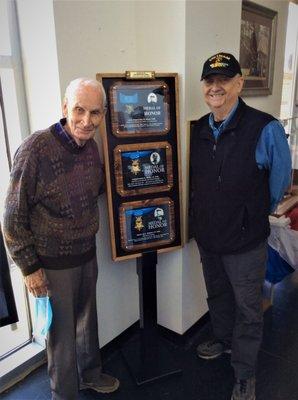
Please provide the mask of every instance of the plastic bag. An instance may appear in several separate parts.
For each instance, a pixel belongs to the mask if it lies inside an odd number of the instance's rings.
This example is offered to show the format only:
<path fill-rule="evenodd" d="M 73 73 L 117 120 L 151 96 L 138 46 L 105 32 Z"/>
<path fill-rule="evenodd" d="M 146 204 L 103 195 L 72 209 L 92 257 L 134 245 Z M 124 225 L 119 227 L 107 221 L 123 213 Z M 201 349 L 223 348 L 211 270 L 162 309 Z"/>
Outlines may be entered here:
<path fill-rule="evenodd" d="M 37 336 L 42 338 L 46 338 L 48 332 L 51 325 L 52 319 L 52 310 L 50 300 L 51 299 L 47 296 L 43 297 L 36 297 L 35 300 L 34 310 L 35 316 L 34 322 L 33 336 Z"/>

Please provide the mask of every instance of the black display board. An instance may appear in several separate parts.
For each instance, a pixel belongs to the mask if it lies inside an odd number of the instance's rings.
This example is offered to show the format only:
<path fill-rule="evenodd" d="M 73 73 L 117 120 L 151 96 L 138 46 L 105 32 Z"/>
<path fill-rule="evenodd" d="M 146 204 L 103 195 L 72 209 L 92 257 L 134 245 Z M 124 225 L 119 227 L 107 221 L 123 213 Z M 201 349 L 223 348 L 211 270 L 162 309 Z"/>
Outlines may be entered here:
<path fill-rule="evenodd" d="M 179 139 L 178 112 L 178 74 L 155 74 L 153 79 L 144 79 L 146 75 L 138 74 L 138 79 L 133 80 L 127 79 L 127 74 L 102 74 L 98 73 L 97 78 L 103 85 L 107 95 L 108 110 L 104 122 L 101 127 L 104 148 L 109 218 L 113 261 L 141 256 L 141 251 L 153 251 L 162 252 L 179 248 L 181 244 L 180 148 Z"/>

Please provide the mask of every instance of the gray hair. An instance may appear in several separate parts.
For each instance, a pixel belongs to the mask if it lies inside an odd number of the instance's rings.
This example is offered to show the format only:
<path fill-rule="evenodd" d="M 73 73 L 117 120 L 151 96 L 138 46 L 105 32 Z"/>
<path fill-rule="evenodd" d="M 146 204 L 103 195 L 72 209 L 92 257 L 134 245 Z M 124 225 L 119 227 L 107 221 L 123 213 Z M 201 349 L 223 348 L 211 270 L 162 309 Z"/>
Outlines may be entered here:
<path fill-rule="evenodd" d="M 64 102 L 68 103 L 68 102 L 73 96 L 76 91 L 80 88 L 86 86 L 91 86 L 99 90 L 102 96 L 103 102 L 103 107 L 106 108 L 106 94 L 103 85 L 99 81 L 92 79 L 84 77 L 80 77 L 80 78 L 75 79 L 70 82 L 65 91 L 64 100 Z"/>

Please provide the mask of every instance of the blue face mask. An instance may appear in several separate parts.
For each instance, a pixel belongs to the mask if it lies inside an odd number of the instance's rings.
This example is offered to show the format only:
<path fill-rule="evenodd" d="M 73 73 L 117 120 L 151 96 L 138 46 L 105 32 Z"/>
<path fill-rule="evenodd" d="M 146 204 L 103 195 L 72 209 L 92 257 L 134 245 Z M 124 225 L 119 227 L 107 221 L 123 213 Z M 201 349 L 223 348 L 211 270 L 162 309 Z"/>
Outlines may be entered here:
<path fill-rule="evenodd" d="M 37 336 L 45 339 L 49 330 L 52 320 L 52 310 L 50 300 L 51 299 L 47 296 L 43 297 L 36 297 L 35 300 L 35 305 L 34 310 L 35 316 L 35 320 L 33 332 L 33 336 Z"/>

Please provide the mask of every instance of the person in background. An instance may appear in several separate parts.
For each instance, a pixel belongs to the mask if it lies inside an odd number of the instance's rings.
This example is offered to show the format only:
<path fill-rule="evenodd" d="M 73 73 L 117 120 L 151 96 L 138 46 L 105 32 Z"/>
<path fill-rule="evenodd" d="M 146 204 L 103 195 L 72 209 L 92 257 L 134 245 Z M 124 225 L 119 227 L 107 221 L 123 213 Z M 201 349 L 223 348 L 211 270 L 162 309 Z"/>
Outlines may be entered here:
<path fill-rule="evenodd" d="M 49 127 L 30 135 L 21 145 L 15 155 L 5 206 L 3 231 L 7 247 L 13 260 L 21 269 L 27 289 L 35 296 L 45 296 L 49 292 L 53 314 L 53 320 L 47 339 L 48 368 L 53 400 L 76 400 L 80 389 L 92 389 L 100 393 L 114 392 L 120 384 L 116 378 L 103 373 L 99 348 L 96 305 L 96 283 L 98 274 L 95 237 L 99 224 L 98 197 L 103 187 L 104 179 L 103 170 L 94 136 L 97 128 L 104 117 L 106 109 L 106 95 L 100 82 L 86 78 L 79 78 L 71 81 L 66 90 L 63 105 L 63 119 Z"/>
<path fill-rule="evenodd" d="M 255 378 L 257 357 L 262 337 L 263 316 L 262 303 L 262 288 L 265 274 L 267 255 L 267 240 L 270 230 L 268 216 L 276 207 L 290 183 L 291 169 L 291 161 L 289 148 L 283 127 L 273 116 L 250 107 L 239 97 L 243 84 L 243 79 L 239 63 L 232 54 L 221 52 L 208 58 L 204 64 L 201 78 L 205 101 L 211 111 L 196 122 L 191 141 L 192 210 L 194 234 L 200 251 L 208 297 L 208 304 L 214 337 L 198 346 L 197 351 L 198 356 L 204 359 L 214 359 L 225 353 L 231 353 L 231 361 L 235 375 L 235 383 L 232 396 L 232 400 L 255 400 Z"/>

